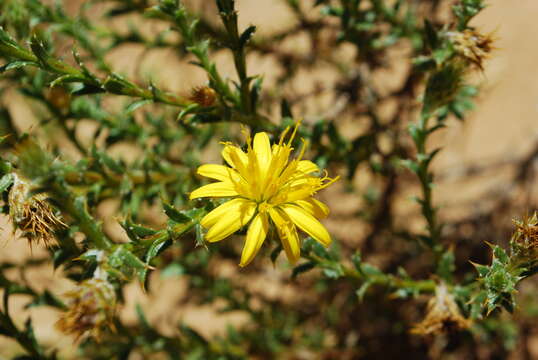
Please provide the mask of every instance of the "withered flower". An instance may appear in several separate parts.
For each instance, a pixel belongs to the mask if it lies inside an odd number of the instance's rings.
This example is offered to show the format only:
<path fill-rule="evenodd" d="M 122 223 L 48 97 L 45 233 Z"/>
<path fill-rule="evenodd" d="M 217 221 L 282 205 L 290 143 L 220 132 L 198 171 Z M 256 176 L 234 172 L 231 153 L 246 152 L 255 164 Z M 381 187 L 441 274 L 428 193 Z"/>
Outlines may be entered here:
<path fill-rule="evenodd" d="M 48 200 L 48 195 L 45 193 L 32 194 L 32 187 L 30 182 L 15 174 L 12 174 L 15 176 L 13 185 L 8 196 L 8 200 L 10 211 L 10 216 L 13 222 L 22 231 L 29 241 L 31 245 L 34 241 L 43 243 L 48 247 L 55 239 L 54 232 L 58 229 L 66 226 L 55 213 Z"/>
<path fill-rule="evenodd" d="M 200 105 L 200 106 L 207 107 L 211 106 L 215 103 L 216 99 L 216 91 L 211 88 L 207 86 L 199 86 L 192 89 L 189 99 L 194 102 Z"/>
<path fill-rule="evenodd" d="M 68 310 L 62 314 L 61 318 L 56 323 L 57 328 L 64 333 L 75 336 L 75 342 L 84 337 L 90 337 L 99 340 L 103 332 L 107 329 L 114 329 L 113 319 L 115 314 L 116 304 L 116 295 L 113 286 L 105 279 L 95 277 L 84 281 L 74 290 L 63 295 L 68 298 Z"/>
<path fill-rule="evenodd" d="M 435 296 L 430 299 L 427 306 L 427 313 L 425 317 L 421 322 L 417 324 L 411 329 L 411 333 L 422 335 L 444 333 L 466 329 L 470 327 L 471 321 L 463 317 L 453 296 L 448 290 L 444 283 L 440 283 L 436 288 Z"/>
<path fill-rule="evenodd" d="M 467 29 L 462 32 L 455 31 L 451 31 L 447 33 L 448 38 L 451 40 L 457 53 L 465 59 L 475 65 L 481 70 L 483 70 L 483 64 L 490 56 L 491 52 L 495 49 L 493 46 L 494 39 L 492 34 L 484 35 L 473 29 Z"/>
<path fill-rule="evenodd" d="M 513 222 L 516 228 L 510 241 L 512 249 L 517 255 L 525 255 L 533 259 L 536 259 L 538 254 L 538 213 L 535 212 L 531 217 L 527 215 L 521 220 L 514 219 Z"/>

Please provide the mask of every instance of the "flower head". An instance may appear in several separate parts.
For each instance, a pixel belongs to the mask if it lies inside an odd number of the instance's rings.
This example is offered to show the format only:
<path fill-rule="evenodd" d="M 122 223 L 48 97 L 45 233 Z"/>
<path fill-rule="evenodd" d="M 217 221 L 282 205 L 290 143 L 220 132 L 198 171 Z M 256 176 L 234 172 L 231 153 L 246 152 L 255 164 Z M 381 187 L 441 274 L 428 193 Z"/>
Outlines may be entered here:
<path fill-rule="evenodd" d="M 215 102 L 217 98 L 216 91 L 211 88 L 207 86 L 199 86 L 192 89 L 191 94 L 189 99 L 194 102 L 201 106 L 206 107 L 212 106 Z"/>
<path fill-rule="evenodd" d="M 495 40 L 491 34 L 485 35 L 481 34 L 475 30 L 467 29 L 462 32 L 452 31 L 447 33 L 448 38 L 451 40 L 457 53 L 462 57 L 476 66 L 481 70 L 483 70 L 484 61 L 488 59 L 491 55 L 491 53 L 494 49 L 493 44 Z"/>
<path fill-rule="evenodd" d="M 297 159 L 289 159 L 293 149 L 291 145 L 297 131 L 298 124 L 288 137 L 290 127 L 283 132 L 278 143 L 271 146 L 269 136 L 264 132 L 257 133 L 252 141 L 247 134 L 247 152 L 230 143 L 225 143 L 221 154 L 228 165 L 207 164 L 200 166 L 197 171 L 200 175 L 219 181 L 201 187 L 192 192 L 190 198 L 217 197 L 232 198 L 209 213 L 201 221 L 202 226 L 209 229 L 205 238 L 210 242 L 220 241 L 249 224 L 241 259 L 240 266 L 245 266 L 250 263 L 259 250 L 269 232 L 270 222 L 275 226 L 289 261 L 295 264 L 300 254 L 300 244 L 297 232 L 297 227 L 325 246 L 330 244 L 331 238 L 326 229 L 318 220 L 327 216 L 329 212 L 328 206 L 313 198 L 314 193 L 332 184 L 337 178 L 332 179 L 327 176 L 320 177 L 315 175 L 319 170 L 318 166 L 308 160 L 301 160 L 307 145 L 305 141 Z"/>
<path fill-rule="evenodd" d="M 112 286 L 106 279 L 95 277 L 90 279 L 85 280 L 74 290 L 65 294 L 68 299 L 68 309 L 56 323 L 56 327 L 64 333 L 75 335 L 77 340 L 82 337 L 89 336 L 99 340 L 101 333 L 107 328 L 113 328 L 113 324 L 112 320 L 114 316 L 116 307 L 116 295 Z"/>
<path fill-rule="evenodd" d="M 10 211 L 10 215 L 13 222 L 24 234 L 32 245 L 32 241 L 42 242 L 48 246 L 54 241 L 55 237 L 54 232 L 59 229 L 66 226 L 55 213 L 48 201 L 48 195 L 45 193 L 32 194 L 33 189 L 30 181 L 26 180 L 14 173 L 14 183 L 9 193 L 8 200 Z"/>
<path fill-rule="evenodd" d="M 520 260 L 537 262 L 538 258 L 538 213 L 536 212 L 531 216 L 527 215 L 521 220 L 514 219 L 513 222 L 516 228 L 510 241 L 512 253 L 517 256 Z"/>

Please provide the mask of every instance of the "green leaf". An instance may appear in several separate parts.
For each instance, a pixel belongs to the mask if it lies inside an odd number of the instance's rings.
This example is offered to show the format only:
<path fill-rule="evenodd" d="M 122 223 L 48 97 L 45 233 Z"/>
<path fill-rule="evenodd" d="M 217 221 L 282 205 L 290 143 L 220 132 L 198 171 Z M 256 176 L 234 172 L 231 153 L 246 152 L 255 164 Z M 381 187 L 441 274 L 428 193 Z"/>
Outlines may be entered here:
<path fill-rule="evenodd" d="M 439 260 L 437 267 L 437 274 L 443 279 L 449 281 L 452 279 L 452 275 L 455 270 L 455 258 L 454 253 L 450 250 L 444 252 Z"/>
<path fill-rule="evenodd" d="M 334 266 L 330 268 L 324 268 L 323 270 L 323 274 L 329 278 L 333 279 L 337 279 L 343 276 L 344 272 L 341 264 L 337 263 L 334 263 Z"/>
<path fill-rule="evenodd" d="M 103 85 L 106 90 L 114 94 L 131 96 L 138 97 L 144 97 L 148 96 L 149 91 L 147 92 L 117 74 L 112 74 L 106 79 Z"/>
<path fill-rule="evenodd" d="M 183 109 L 178 115 L 176 119 L 178 122 L 182 121 L 185 116 L 191 113 L 192 113 L 199 108 L 200 108 L 199 104 L 195 103 L 191 104 L 190 104 Z"/>
<path fill-rule="evenodd" d="M 358 250 L 352 255 L 351 259 L 354 266 L 356 270 L 362 273 L 362 256 L 360 251 Z"/>
<path fill-rule="evenodd" d="M 382 271 L 381 271 L 376 267 L 370 264 L 366 263 L 364 263 L 361 268 L 363 273 L 368 276 L 370 276 L 383 275 Z"/>
<path fill-rule="evenodd" d="M 153 229 L 144 227 L 140 225 L 135 224 L 129 219 L 128 219 L 121 223 L 121 225 L 128 235 L 131 240 L 137 241 L 141 238 L 145 238 L 156 234 L 158 231 Z"/>
<path fill-rule="evenodd" d="M 145 330 L 151 330 L 152 328 L 146 317 L 141 305 L 138 302 L 135 306 L 135 309 L 138 320 L 139 325 Z"/>
<path fill-rule="evenodd" d="M 426 37 L 427 43 L 431 50 L 432 49 L 436 49 L 439 45 L 439 39 L 436 31 L 431 23 L 431 22 L 426 19 L 424 21 L 424 32 Z"/>
<path fill-rule="evenodd" d="M 171 204 L 163 203 L 164 210 L 166 215 L 172 220 L 178 223 L 184 223 L 191 222 L 192 218 L 174 208 Z"/>
<path fill-rule="evenodd" d="M 292 273 L 292 277 L 293 279 L 297 277 L 297 276 L 314 268 L 315 268 L 316 264 L 315 262 L 311 261 L 304 263 L 297 266 L 293 269 Z"/>
<path fill-rule="evenodd" d="M 206 247 L 204 236 L 203 232 L 202 227 L 199 223 L 196 223 L 195 226 L 195 231 L 196 239 L 195 247 L 200 247 L 198 246 Z"/>
<path fill-rule="evenodd" d="M 8 187 L 14 182 L 14 178 L 13 174 L 9 173 L 0 178 L 0 193 L 1 193 L 7 190 Z"/>
<path fill-rule="evenodd" d="M 28 66 L 38 66 L 38 64 L 34 62 L 30 61 L 24 61 L 16 60 L 18 61 L 13 61 L 6 64 L 0 67 L 0 73 L 2 73 L 11 70 L 17 69 Z"/>
<path fill-rule="evenodd" d="M 141 99 L 143 100 L 138 100 L 133 102 L 126 107 L 125 112 L 127 114 L 129 114 L 133 112 L 139 108 L 145 105 L 149 104 L 153 102 L 153 100 L 149 99 Z"/>
<path fill-rule="evenodd" d="M 499 246 L 495 246 L 493 249 L 493 252 L 494 258 L 498 259 L 502 264 L 509 264 L 507 263 L 511 260 L 510 259 L 505 250 Z"/>
<path fill-rule="evenodd" d="M 280 253 L 282 252 L 283 248 L 281 244 L 279 243 L 272 251 L 270 255 L 270 259 L 274 265 Z"/>
<path fill-rule="evenodd" d="M 134 274 L 137 274 L 141 282 L 144 283 L 146 278 L 147 272 L 149 266 L 141 260 L 134 254 L 130 250 L 126 244 L 116 246 L 114 250 L 108 257 L 108 264 L 113 268 L 117 269 L 125 275 L 129 277 Z"/>
<path fill-rule="evenodd" d="M 372 282 L 367 281 L 363 283 L 357 291 L 356 289 L 356 294 L 358 297 L 360 301 L 362 301 L 367 291 L 372 284 Z"/>
<path fill-rule="evenodd" d="M 480 277 L 485 277 L 488 273 L 490 271 L 490 267 L 486 265 L 479 264 L 472 262 L 470 263 L 474 266 L 478 273 Z"/>
<path fill-rule="evenodd" d="M 165 249 L 169 246 L 170 246 L 172 242 L 168 236 L 163 236 L 159 238 L 158 238 L 152 243 L 147 252 L 145 256 L 146 265 L 147 263 L 148 265 L 153 258 L 154 258 Z"/>
<path fill-rule="evenodd" d="M 177 277 L 178 277 L 186 273 L 186 272 L 185 268 L 181 265 L 177 263 L 172 263 L 162 270 L 161 275 L 162 278 Z"/>
<path fill-rule="evenodd" d="M 97 149 L 94 145 L 91 150 L 92 156 L 96 158 L 100 164 L 105 166 L 111 170 L 115 173 L 121 175 L 125 174 L 125 169 L 121 164 L 120 162 L 115 160 L 109 156 L 106 152 L 97 150 Z"/>
<path fill-rule="evenodd" d="M 66 309 L 66 307 L 64 303 L 59 299 L 47 290 L 46 289 L 43 293 L 38 296 L 35 297 L 33 301 L 25 306 L 26 309 L 33 307 L 46 305 L 60 309 Z"/>
<path fill-rule="evenodd" d="M 243 48 L 248 42 L 256 30 L 256 26 L 251 25 L 242 33 L 239 39 L 239 44 L 240 48 Z"/>

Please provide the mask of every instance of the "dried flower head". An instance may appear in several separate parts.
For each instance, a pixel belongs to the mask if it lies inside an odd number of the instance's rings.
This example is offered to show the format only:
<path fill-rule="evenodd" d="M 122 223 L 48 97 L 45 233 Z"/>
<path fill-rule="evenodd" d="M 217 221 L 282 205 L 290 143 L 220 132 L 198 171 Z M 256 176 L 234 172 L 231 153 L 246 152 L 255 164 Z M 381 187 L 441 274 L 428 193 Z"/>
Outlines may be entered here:
<path fill-rule="evenodd" d="M 197 171 L 200 175 L 220 181 L 199 188 L 191 193 L 190 198 L 217 197 L 232 198 L 209 213 L 201 221 L 202 226 L 209 229 L 205 238 L 210 242 L 219 241 L 231 235 L 244 226 L 249 225 L 241 258 L 240 266 L 248 265 L 260 249 L 268 233 L 270 219 L 276 228 L 289 261 L 295 263 L 300 255 L 300 244 L 296 226 L 327 247 L 332 239 L 326 229 L 318 220 L 327 216 L 329 212 L 328 206 L 312 197 L 316 192 L 330 185 L 338 179 L 329 178 L 326 174 L 322 177 L 315 175 L 319 170 L 318 166 L 310 161 L 302 159 L 306 146 L 305 142 L 297 159 L 289 159 L 293 149 L 291 145 L 297 131 L 298 124 L 286 142 L 290 128 L 285 129 L 278 143 L 271 146 L 268 134 L 264 132 L 257 133 L 252 141 L 247 134 L 247 152 L 230 143 L 225 143 L 222 155 L 228 165 L 207 164 L 199 167 Z"/>
<path fill-rule="evenodd" d="M 113 286 L 106 279 L 93 277 L 80 283 L 76 289 L 65 294 L 68 299 L 68 310 L 62 314 L 61 318 L 57 321 L 56 326 L 60 331 L 70 335 L 75 335 L 77 341 L 83 337 L 90 337 L 99 340 L 103 331 L 107 329 L 114 329 L 113 319 L 116 311 L 116 295 Z"/>
<path fill-rule="evenodd" d="M 521 255 L 529 256 L 533 259 L 536 259 L 538 252 L 538 215 L 536 212 L 531 216 L 526 215 L 522 220 L 513 219 L 513 222 L 515 226 L 515 230 L 510 241 L 512 249 L 516 254 Z"/>
<path fill-rule="evenodd" d="M 440 283 L 436 288 L 435 296 L 430 299 L 428 303 L 426 317 L 421 322 L 417 324 L 411 329 L 411 333 L 422 335 L 442 333 L 466 329 L 470 327 L 471 321 L 462 316 L 458 306 L 455 301 L 453 296 L 444 283 Z"/>
<path fill-rule="evenodd" d="M 23 233 L 29 241 L 31 245 L 33 241 L 44 243 L 48 247 L 55 239 L 54 232 L 58 229 L 66 226 L 55 213 L 48 201 L 48 195 L 45 193 L 32 194 L 32 187 L 30 182 L 13 173 L 14 177 L 14 183 L 9 193 L 8 200 L 10 211 L 10 215 L 13 222 Z"/>
<path fill-rule="evenodd" d="M 207 86 L 199 86 L 192 89 L 189 99 L 194 102 L 200 105 L 200 106 L 207 107 L 211 106 L 215 103 L 216 99 L 216 91 L 211 88 Z"/>
<path fill-rule="evenodd" d="M 456 51 L 459 55 L 476 66 L 481 70 L 483 70 L 483 62 L 489 58 L 491 53 L 494 49 L 493 45 L 494 39 L 492 35 L 493 34 L 483 35 L 473 29 L 467 29 L 462 32 L 454 31 L 447 32 L 447 35 L 453 44 Z"/>

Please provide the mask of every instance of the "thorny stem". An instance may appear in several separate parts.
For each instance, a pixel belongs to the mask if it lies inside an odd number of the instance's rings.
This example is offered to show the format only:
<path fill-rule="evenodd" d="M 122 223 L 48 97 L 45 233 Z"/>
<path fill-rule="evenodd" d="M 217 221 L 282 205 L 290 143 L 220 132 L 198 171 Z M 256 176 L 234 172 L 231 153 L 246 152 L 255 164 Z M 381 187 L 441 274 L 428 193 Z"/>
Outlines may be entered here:
<path fill-rule="evenodd" d="M 428 127 L 430 114 L 422 113 L 419 120 L 417 130 L 420 135 L 413 138 L 417 149 L 417 157 L 416 162 L 418 166 L 417 175 L 420 181 L 422 197 L 419 201 L 421 206 L 422 213 L 427 223 L 428 237 L 424 238 L 427 243 L 434 251 L 438 256 L 443 249 L 439 243 L 441 234 L 441 229 L 437 221 L 437 210 L 433 205 L 432 195 L 433 179 L 433 174 L 429 171 L 429 167 L 431 160 L 435 153 L 428 153 L 426 149 L 426 143 L 427 137 L 435 130 Z"/>
<path fill-rule="evenodd" d="M 81 230 L 96 247 L 103 250 L 109 249 L 112 245 L 111 241 L 105 236 L 98 223 L 89 213 L 87 209 L 86 199 L 83 195 L 77 196 L 71 192 L 63 181 L 53 182 L 51 187 L 53 192 L 56 196 L 59 203 L 67 213 L 74 217 L 80 227 Z"/>
<path fill-rule="evenodd" d="M 362 281 L 368 280 L 367 281 L 372 284 L 387 286 L 393 288 L 411 288 L 420 291 L 420 292 L 431 293 L 435 292 L 436 284 L 433 280 L 419 280 L 403 279 L 390 274 L 378 273 L 380 274 L 366 276 L 359 271 L 343 264 L 339 262 L 339 267 L 342 269 L 344 276 L 350 279 Z M 330 266 L 332 262 L 315 254 L 310 254 L 306 255 L 303 255 L 303 257 L 323 267 L 323 265 Z"/>

